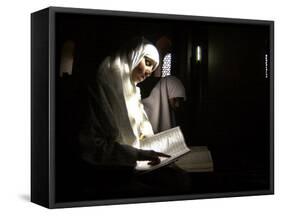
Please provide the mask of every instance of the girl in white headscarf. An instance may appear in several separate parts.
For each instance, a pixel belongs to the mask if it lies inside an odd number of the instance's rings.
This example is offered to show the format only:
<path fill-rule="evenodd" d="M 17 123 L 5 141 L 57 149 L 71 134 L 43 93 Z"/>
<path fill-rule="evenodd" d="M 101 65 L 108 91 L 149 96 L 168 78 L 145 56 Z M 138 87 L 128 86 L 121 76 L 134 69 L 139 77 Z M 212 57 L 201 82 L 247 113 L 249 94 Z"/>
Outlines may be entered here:
<path fill-rule="evenodd" d="M 145 137 L 153 135 L 153 130 L 141 102 L 140 90 L 136 85 L 146 79 L 157 68 L 159 61 L 159 55 L 157 49 L 143 38 L 128 44 L 129 45 L 113 55 L 107 57 L 100 66 L 96 77 L 96 81 L 90 88 L 90 112 L 89 125 L 86 125 L 87 129 L 82 132 L 80 136 L 80 141 L 82 145 L 82 157 L 87 161 L 93 164 L 115 166 L 135 166 L 137 160 L 148 160 L 152 164 L 156 164 L 160 162 L 159 156 L 168 156 L 154 151 L 143 150 L 139 149 L 139 140 Z"/>

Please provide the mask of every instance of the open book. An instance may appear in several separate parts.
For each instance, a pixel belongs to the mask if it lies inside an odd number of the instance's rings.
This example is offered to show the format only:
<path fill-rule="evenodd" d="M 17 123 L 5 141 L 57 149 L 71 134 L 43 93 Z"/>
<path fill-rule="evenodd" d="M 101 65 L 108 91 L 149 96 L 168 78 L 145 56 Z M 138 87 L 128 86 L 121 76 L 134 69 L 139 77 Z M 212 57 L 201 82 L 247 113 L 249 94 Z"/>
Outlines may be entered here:
<path fill-rule="evenodd" d="M 151 171 L 157 169 L 161 167 L 169 164 L 175 161 L 180 157 L 189 152 L 191 150 L 186 146 L 185 142 L 184 137 L 179 127 L 176 127 L 159 133 L 140 141 L 140 148 L 144 150 L 152 150 L 170 155 L 171 157 L 168 158 L 164 157 L 160 157 L 161 162 L 159 164 L 155 165 L 149 165 L 148 162 L 150 161 L 138 161 L 135 169 L 138 171 Z"/>
<path fill-rule="evenodd" d="M 178 167 L 189 172 L 212 172 L 214 171 L 214 167 L 212 158 L 211 153 L 208 148 L 207 146 L 190 146 L 191 151 L 189 154 L 182 157 L 178 160 L 175 162 Z"/>

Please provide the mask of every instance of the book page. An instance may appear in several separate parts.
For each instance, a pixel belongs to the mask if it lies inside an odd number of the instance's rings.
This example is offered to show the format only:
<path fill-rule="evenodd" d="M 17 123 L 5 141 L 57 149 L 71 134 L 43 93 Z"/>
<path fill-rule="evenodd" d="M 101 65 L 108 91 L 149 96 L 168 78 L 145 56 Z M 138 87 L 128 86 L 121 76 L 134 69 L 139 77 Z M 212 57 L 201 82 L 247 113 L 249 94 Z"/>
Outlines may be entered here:
<path fill-rule="evenodd" d="M 191 151 L 191 153 L 187 155 L 180 158 L 176 163 L 179 167 L 187 171 L 192 172 L 202 172 L 213 171 L 213 162 L 211 154 L 207 147 L 208 146 L 192 146 L 194 147 L 190 147 Z"/>
<path fill-rule="evenodd" d="M 153 136 L 140 141 L 140 148 L 144 150 L 152 150 L 170 155 L 171 157 L 168 158 L 164 157 L 159 157 L 161 161 L 161 163 L 157 165 L 149 165 L 148 162 L 150 161 L 138 161 L 137 163 L 136 170 L 148 170 L 150 171 L 171 163 L 184 154 L 185 154 L 191 150 L 186 146 L 184 138 L 182 133 L 179 127 L 174 127 L 176 128 L 173 128 L 157 134 Z"/>

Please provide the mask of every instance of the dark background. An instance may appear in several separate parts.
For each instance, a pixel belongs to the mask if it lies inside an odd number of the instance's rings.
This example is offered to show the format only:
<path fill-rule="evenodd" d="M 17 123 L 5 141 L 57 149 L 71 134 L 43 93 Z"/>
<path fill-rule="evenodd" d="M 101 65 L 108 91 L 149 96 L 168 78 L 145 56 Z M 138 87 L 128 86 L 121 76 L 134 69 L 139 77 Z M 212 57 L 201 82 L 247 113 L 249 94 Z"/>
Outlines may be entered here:
<path fill-rule="evenodd" d="M 191 193 L 229 192 L 259 190 L 269 189 L 269 130 L 270 126 L 269 117 L 269 80 L 266 76 L 265 69 L 265 55 L 267 54 L 269 60 L 269 26 L 263 25 L 238 24 L 157 19 L 70 14 L 56 14 L 56 59 L 57 71 L 59 70 L 60 54 L 63 43 L 67 40 L 72 40 L 75 44 L 73 75 L 61 78 L 57 75 L 56 90 L 56 117 L 56 195 L 57 201 L 84 199 L 66 192 L 70 190 L 73 191 L 77 184 L 75 176 L 75 169 L 80 169 L 74 164 L 76 140 L 75 135 L 79 129 L 77 123 L 80 117 L 84 88 L 94 76 L 98 66 L 105 57 L 117 49 L 129 39 L 136 36 L 143 36 L 153 43 L 163 35 L 168 36 L 172 41 L 172 74 L 180 78 L 186 88 L 187 100 L 185 104 L 185 112 L 181 115 L 184 122 L 182 128 L 190 146 L 208 146 L 212 154 L 214 165 L 214 173 L 191 174 L 193 181 L 193 189 Z M 198 45 L 202 46 L 202 60 L 199 64 L 195 59 L 195 50 Z"/>

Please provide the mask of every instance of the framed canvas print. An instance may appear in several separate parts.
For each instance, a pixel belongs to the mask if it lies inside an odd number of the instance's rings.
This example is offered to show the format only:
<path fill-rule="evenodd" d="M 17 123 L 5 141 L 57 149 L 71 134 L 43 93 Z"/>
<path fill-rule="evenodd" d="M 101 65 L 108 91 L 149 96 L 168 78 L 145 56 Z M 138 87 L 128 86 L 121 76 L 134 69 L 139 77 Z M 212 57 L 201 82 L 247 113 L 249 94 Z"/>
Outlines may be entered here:
<path fill-rule="evenodd" d="M 49 208 L 194 199 L 273 194 L 273 47 L 274 21 L 234 19 L 143 13 L 51 7 L 32 13 L 31 18 L 31 95 L 32 99 L 31 110 L 32 133 L 31 146 L 31 201 Z"/>

